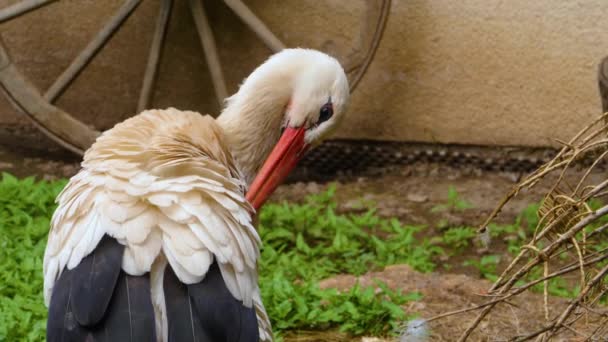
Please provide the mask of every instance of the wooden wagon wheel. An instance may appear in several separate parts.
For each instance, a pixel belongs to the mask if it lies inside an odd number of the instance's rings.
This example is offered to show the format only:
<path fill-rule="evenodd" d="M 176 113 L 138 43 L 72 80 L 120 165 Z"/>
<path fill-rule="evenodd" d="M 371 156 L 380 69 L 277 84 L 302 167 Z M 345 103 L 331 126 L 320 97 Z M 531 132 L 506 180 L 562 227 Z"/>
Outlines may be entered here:
<path fill-rule="evenodd" d="M 125 0 L 119 9 L 44 93 L 39 92 L 23 75 L 11 61 L 4 45 L 0 40 L 0 85 L 14 106 L 32 120 L 41 131 L 62 146 L 75 153 L 82 155 L 100 133 L 54 105 L 59 96 L 63 93 L 140 4 L 142 0 Z M 372 60 L 380 42 L 388 16 L 391 0 L 365 0 L 366 6 L 360 30 L 360 39 L 349 55 L 342 62 L 349 77 L 351 91 L 357 86 Z M 212 31 L 201 0 L 188 0 L 210 72 L 216 97 L 221 102 L 228 95 Z M 147 108 L 154 85 L 165 35 L 174 0 L 159 0 L 161 2 L 138 102 L 138 112 Z M 274 53 L 286 47 L 259 18 L 240 0 L 222 0 Z M 13 19 L 57 0 L 23 0 L 0 10 L 0 23 Z"/>

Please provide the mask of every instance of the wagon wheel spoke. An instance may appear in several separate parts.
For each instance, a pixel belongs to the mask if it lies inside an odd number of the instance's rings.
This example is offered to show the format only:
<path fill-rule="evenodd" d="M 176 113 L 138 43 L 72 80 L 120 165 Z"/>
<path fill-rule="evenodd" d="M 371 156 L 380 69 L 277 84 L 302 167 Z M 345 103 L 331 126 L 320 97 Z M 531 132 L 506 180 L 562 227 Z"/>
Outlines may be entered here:
<path fill-rule="evenodd" d="M 215 42 L 210 25 L 208 20 L 201 0 L 190 0 L 190 5 L 195 23 L 211 75 L 215 93 L 219 103 L 222 104 L 224 99 L 227 97 L 227 90 Z"/>
<path fill-rule="evenodd" d="M 99 133 L 77 120 L 67 113 L 45 101 L 38 91 L 24 78 L 11 61 L 6 51 L 2 42 L 0 40 L 0 82 L 2 91 L 7 95 L 10 103 L 20 111 L 27 115 L 42 132 L 56 142 L 67 149 L 78 154 L 82 155 L 84 150 L 94 142 Z"/>
<path fill-rule="evenodd" d="M 11 19 L 42 6 L 49 4 L 57 0 L 24 0 L 22 1 L 0 10 L 0 23 Z"/>
<path fill-rule="evenodd" d="M 173 0 L 163 0 L 160 9 L 156 24 L 147 64 L 137 107 L 137 111 L 140 112 L 148 108 L 148 106 L 151 96 L 152 90 L 156 77 L 160 60 L 161 51 L 163 46 L 172 6 Z"/>
<path fill-rule="evenodd" d="M 361 29 L 361 40 L 358 48 L 351 55 L 347 57 L 343 64 L 347 73 L 352 74 L 350 78 L 350 91 L 353 92 L 357 85 L 358 85 L 374 57 L 384 32 L 390 10 L 391 0 L 387 0 L 377 1 L 367 1 L 366 11 L 367 15 Z M 369 13 L 378 13 L 377 20 L 371 20 Z M 366 53 L 361 52 L 366 50 Z"/>
<path fill-rule="evenodd" d="M 274 52 L 278 52 L 285 49 L 285 44 L 282 43 L 268 28 L 241 0 L 224 0 L 227 6 L 231 8 L 234 13 L 241 18 L 248 27 L 257 34 L 260 39 Z"/>
<path fill-rule="evenodd" d="M 357 45 L 353 50 L 350 55 L 347 56 L 343 62 L 344 69 L 347 73 L 351 73 L 361 66 L 365 57 L 365 52 L 373 43 L 373 41 L 378 31 L 382 29 L 386 20 L 384 12 L 386 9 L 386 15 L 390 6 L 390 0 L 383 0 L 379 1 L 375 0 L 368 0 L 365 5 L 365 9 Z M 376 20 L 371 20 L 370 17 L 375 17 Z"/>
<path fill-rule="evenodd" d="M 45 93 L 44 98 L 52 104 L 57 98 L 76 77 L 108 41 L 121 25 L 139 4 L 142 0 L 128 0 L 123 5 L 101 30 L 99 31 L 95 37 L 85 48 L 72 62 L 69 66 L 57 79 Z"/>

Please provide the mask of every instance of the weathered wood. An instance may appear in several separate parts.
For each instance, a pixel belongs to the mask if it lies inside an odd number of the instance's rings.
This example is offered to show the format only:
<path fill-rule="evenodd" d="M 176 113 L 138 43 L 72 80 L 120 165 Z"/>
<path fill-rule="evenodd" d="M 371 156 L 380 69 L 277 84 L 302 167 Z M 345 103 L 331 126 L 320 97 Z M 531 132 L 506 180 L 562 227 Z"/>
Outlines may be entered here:
<path fill-rule="evenodd" d="M 146 69 L 137 107 L 137 111 L 140 112 L 146 109 L 149 104 L 152 92 L 152 88 L 155 82 L 157 72 L 163 45 L 170 16 L 173 0 L 162 0 L 158 18 L 156 23 L 154 35 L 151 45 Z"/>
<path fill-rule="evenodd" d="M 216 96 L 220 104 L 220 106 L 228 95 L 219 57 L 213 34 L 202 4 L 202 0 L 189 0 L 193 17 L 196 25 L 207 62 L 209 67 Z"/>
<path fill-rule="evenodd" d="M 0 83 L 4 91 L 18 110 L 26 115 L 44 133 L 59 144 L 72 152 L 82 155 L 87 148 L 93 143 L 99 134 L 97 131 L 85 125 L 60 109 L 52 105 L 46 100 L 41 95 L 28 80 L 24 78 L 12 63 L 1 41 L 0 43 Z"/>
<path fill-rule="evenodd" d="M 279 40 L 257 16 L 240 0 L 224 0 L 227 6 L 231 8 L 236 15 L 240 17 L 247 26 L 256 33 L 259 38 L 275 53 L 285 49 L 285 44 Z"/>
<path fill-rule="evenodd" d="M 342 62 L 345 70 L 349 76 L 349 81 L 350 91 L 353 92 L 367 70 L 373 59 L 378 48 L 386 26 L 391 5 L 391 0 L 367 0 L 363 20 L 360 31 L 360 37 L 358 45 L 353 48 L 353 52 Z"/>
<path fill-rule="evenodd" d="M 23 0 L 19 2 L 7 7 L 0 10 L 0 23 L 8 20 L 12 19 L 37 8 L 51 3 L 57 0 Z"/>
<path fill-rule="evenodd" d="M 85 48 L 72 62 L 68 67 L 57 79 L 45 93 L 44 97 L 47 101 L 52 103 L 79 74 L 88 64 L 91 60 L 108 41 L 139 4 L 142 0 L 128 0 L 123 5 L 101 30 L 97 34 L 95 37 Z"/>
<path fill-rule="evenodd" d="M 126 0 L 118 11 L 42 96 L 11 62 L 0 41 L 0 89 L 4 91 L 11 102 L 17 109 L 27 115 L 41 131 L 62 146 L 78 154 L 82 154 L 94 141 L 100 133 L 76 119 L 52 104 L 87 65 L 137 7 L 142 0 Z M 391 0 L 367 0 L 358 43 L 352 50 L 351 54 L 342 62 L 349 76 L 351 92 L 354 90 L 365 73 L 378 47 L 388 16 Z M 221 105 L 228 94 L 213 34 L 201 0 L 189 0 L 192 12 L 212 78 L 215 94 Z M 138 110 L 144 110 L 148 105 L 153 89 L 173 0 L 163 0 L 158 18 L 138 104 Z M 252 29 L 269 48 L 276 52 L 286 47 L 241 0 L 224 0 L 227 5 Z M 0 22 L 14 18 L 28 11 L 57 0 L 24 0 L 16 4 L 0 10 Z"/>

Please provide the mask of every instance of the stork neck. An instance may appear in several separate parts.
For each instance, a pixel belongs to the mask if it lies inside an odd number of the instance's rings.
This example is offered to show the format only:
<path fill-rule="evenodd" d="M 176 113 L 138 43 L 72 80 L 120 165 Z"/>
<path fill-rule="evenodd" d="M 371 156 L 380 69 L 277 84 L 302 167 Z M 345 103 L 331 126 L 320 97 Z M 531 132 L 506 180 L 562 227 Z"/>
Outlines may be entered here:
<path fill-rule="evenodd" d="M 217 120 L 224 132 L 227 139 L 233 156 L 248 185 L 253 181 L 253 179 L 279 139 L 287 105 L 291 96 L 291 92 L 286 83 L 279 80 L 257 85 L 247 84 L 242 86 L 237 94 L 227 100 L 227 106 Z"/>

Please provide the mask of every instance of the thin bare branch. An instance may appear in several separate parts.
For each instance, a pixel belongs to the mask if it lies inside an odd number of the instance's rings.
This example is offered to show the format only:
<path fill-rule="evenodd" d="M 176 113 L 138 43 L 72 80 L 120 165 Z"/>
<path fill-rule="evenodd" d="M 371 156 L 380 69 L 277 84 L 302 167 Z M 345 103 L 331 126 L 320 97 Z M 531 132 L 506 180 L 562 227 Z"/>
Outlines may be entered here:
<path fill-rule="evenodd" d="M 506 204 L 524 188 L 531 189 L 552 172 L 559 172 L 545 196 L 538 212 L 540 218 L 531 240 L 523 246 L 520 252 L 509 265 L 488 292 L 495 299 L 472 308 L 462 309 L 459 313 L 475 310 L 480 310 L 473 322 L 469 324 L 458 341 L 465 341 L 485 317 L 490 314 L 496 305 L 542 282 L 545 311 L 547 325 L 529 334 L 512 338 L 516 341 L 532 340 L 547 341 L 563 331 L 589 339 L 590 335 L 574 324 L 582 318 L 599 312 L 604 313 L 593 308 L 608 289 L 602 282 L 608 272 L 608 248 L 597 249 L 597 240 L 608 227 L 606 223 L 596 224 L 600 218 L 608 217 L 608 205 L 593 211 L 588 201 L 606 195 L 608 186 L 608 179 L 592 185 L 590 175 L 608 155 L 608 139 L 605 138 L 607 113 L 582 130 L 564 146 L 556 156 L 523 180 L 508 193 L 478 231 L 483 232 Z M 549 303 L 548 281 L 553 278 L 578 271 L 579 275 L 579 286 L 583 289 L 576 298 L 558 315 L 552 319 L 548 313 Z M 583 164 L 586 168 L 572 187 L 568 176 L 571 170 Z M 549 265 L 558 266 L 559 271 L 549 274 Z M 515 289 L 515 284 L 523 280 L 530 280 L 525 285 Z M 542 266 L 544 270 L 543 275 L 539 280 L 536 272 Z M 602 329 L 596 329 L 592 336 L 596 336 Z M 563 267 L 564 260 L 573 260 Z"/>

